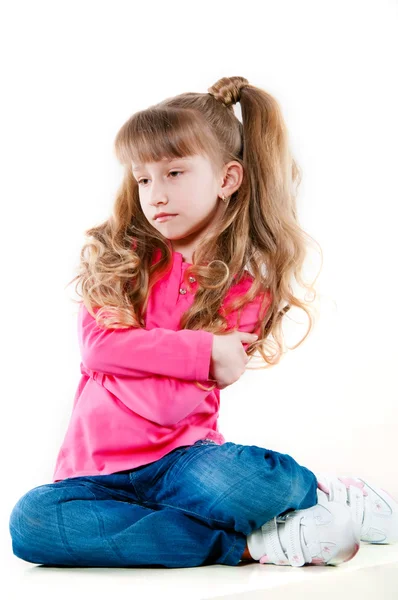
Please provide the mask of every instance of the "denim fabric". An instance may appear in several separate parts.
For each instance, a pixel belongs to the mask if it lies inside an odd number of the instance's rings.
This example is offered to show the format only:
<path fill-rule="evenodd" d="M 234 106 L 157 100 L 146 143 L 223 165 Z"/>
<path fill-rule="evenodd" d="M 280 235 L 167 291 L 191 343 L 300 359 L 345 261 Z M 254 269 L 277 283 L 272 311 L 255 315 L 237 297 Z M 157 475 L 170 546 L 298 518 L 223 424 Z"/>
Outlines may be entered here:
<path fill-rule="evenodd" d="M 122 567 L 127 566 L 145 566 L 177 568 L 215 564 L 238 565 L 245 548 L 247 535 L 274 517 L 292 510 L 309 508 L 317 503 L 317 481 L 314 473 L 297 463 L 291 456 L 253 445 L 244 445 L 228 442 L 221 445 L 205 437 L 192 445 L 178 447 L 158 460 L 133 469 L 105 475 L 75 477 L 33 488 L 18 500 L 11 513 L 9 527 L 14 555 L 26 561 L 45 565 Z"/>

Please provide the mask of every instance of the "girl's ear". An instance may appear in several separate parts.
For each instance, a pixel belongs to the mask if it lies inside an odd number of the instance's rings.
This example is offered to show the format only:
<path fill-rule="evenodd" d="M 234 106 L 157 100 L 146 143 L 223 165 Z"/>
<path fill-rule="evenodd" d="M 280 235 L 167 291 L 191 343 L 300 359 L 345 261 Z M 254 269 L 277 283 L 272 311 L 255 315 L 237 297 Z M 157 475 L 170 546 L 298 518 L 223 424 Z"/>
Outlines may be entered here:
<path fill-rule="evenodd" d="M 237 161 L 230 161 L 226 166 L 226 171 L 224 175 L 222 183 L 222 187 L 220 190 L 220 196 L 225 196 L 230 197 L 240 186 L 242 182 L 244 170 L 242 165 Z"/>

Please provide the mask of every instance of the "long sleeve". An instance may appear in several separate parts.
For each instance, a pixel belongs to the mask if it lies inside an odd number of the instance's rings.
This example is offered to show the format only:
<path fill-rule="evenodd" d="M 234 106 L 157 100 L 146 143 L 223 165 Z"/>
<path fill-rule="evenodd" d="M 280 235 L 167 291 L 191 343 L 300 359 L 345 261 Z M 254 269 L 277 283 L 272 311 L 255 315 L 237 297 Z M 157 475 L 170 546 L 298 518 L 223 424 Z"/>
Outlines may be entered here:
<path fill-rule="evenodd" d="M 149 330 L 140 328 L 110 329 L 99 327 L 82 302 L 79 309 L 78 320 L 78 338 L 83 365 L 92 371 L 97 371 L 111 375 L 144 377 L 148 375 L 162 375 L 177 378 L 181 380 L 208 380 L 213 340 L 213 333 L 202 330 L 190 330 L 186 329 L 176 331 L 164 328 L 156 328 Z"/>
<path fill-rule="evenodd" d="M 83 368 L 81 372 L 85 371 L 96 381 L 110 392 L 116 398 L 129 409 L 144 418 L 162 426 L 169 426 L 177 423 L 193 412 L 198 405 L 202 403 L 211 392 L 205 391 L 196 387 L 193 381 L 186 381 L 166 376 L 152 375 L 145 377 L 116 377 L 102 373 L 90 372 Z M 201 383 L 207 387 L 211 385 L 211 381 L 202 379 Z"/>
<path fill-rule="evenodd" d="M 261 321 L 265 317 L 271 302 L 271 294 L 268 289 L 267 291 L 259 294 L 250 302 L 245 305 L 241 311 L 240 321 L 237 330 L 252 333 L 260 334 L 260 326 L 258 323 L 260 307 L 264 296 L 267 295 L 269 300 L 261 316 Z M 238 320 L 238 310 L 233 310 L 227 317 L 229 329 L 231 329 L 235 327 Z M 248 342 L 243 342 L 242 344 L 245 350 L 251 344 Z"/>
<path fill-rule="evenodd" d="M 81 365 L 81 372 L 90 376 L 113 395 L 114 401 L 118 401 L 140 416 L 161 426 L 169 426 L 174 425 L 189 415 L 206 399 L 209 394 L 220 393 L 216 390 L 212 392 L 198 388 L 194 382 L 198 381 L 208 388 L 214 383 L 209 377 L 209 367 L 206 356 L 202 355 L 203 365 L 199 367 L 199 371 L 203 371 L 204 376 L 187 380 L 174 376 L 168 372 L 161 374 L 132 369 L 127 367 L 121 368 L 115 357 L 112 358 L 116 363 L 116 373 L 112 373 L 109 367 L 102 369 L 90 367 L 84 361 Z M 239 331 L 254 332 L 257 321 L 262 296 L 258 296 L 243 308 L 240 320 Z M 229 328 L 234 327 L 237 321 L 237 310 L 227 316 Z M 138 330 L 126 330 L 104 330 L 112 333 L 121 332 L 130 333 L 129 340 L 133 339 Z M 93 325 L 90 313 L 88 336 L 92 330 L 97 331 L 97 327 Z M 118 346 L 117 349 L 131 352 L 127 341 L 122 341 L 126 347 Z M 112 336 L 100 339 L 103 343 L 110 343 L 114 344 Z M 173 367 L 173 353 L 169 352 L 168 359 Z M 140 330 L 146 334 L 160 331 L 155 329 L 150 331 Z M 139 367 L 139 361 L 133 358 L 134 365 Z M 250 343 L 243 343 L 245 350 Z M 93 344 L 97 337 L 88 341 Z M 201 333 L 197 330 L 192 333 Z"/>
<path fill-rule="evenodd" d="M 91 374 L 94 379 L 103 386 L 122 402 L 126 407 L 143 417 L 162 426 L 169 426 L 174 425 L 192 413 L 206 398 L 211 392 L 198 388 L 193 381 L 188 381 L 168 375 L 149 374 L 145 376 L 130 375 L 129 377 L 116 377 L 102 372 Z M 261 300 L 260 295 L 243 308 L 240 320 L 239 331 L 254 332 L 258 317 Z M 228 317 L 229 326 L 236 324 L 237 312 L 233 311 Z M 207 374 L 200 382 L 207 388 L 214 383 Z M 243 343 L 244 350 L 248 347 L 249 343 Z"/>

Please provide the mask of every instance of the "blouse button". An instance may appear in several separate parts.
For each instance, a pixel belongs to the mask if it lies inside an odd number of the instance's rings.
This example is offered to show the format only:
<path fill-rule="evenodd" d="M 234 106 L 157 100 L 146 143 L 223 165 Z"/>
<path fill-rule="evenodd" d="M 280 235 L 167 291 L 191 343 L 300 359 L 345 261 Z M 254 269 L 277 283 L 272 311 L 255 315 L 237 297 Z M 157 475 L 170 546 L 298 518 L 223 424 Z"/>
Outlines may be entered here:
<path fill-rule="evenodd" d="M 182 294 L 186 294 L 187 290 L 184 288 L 180 288 L 179 293 Z"/>
<path fill-rule="evenodd" d="M 189 279 L 190 282 L 192 283 L 196 281 L 196 279 L 192 276 L 190 276 Z"/>

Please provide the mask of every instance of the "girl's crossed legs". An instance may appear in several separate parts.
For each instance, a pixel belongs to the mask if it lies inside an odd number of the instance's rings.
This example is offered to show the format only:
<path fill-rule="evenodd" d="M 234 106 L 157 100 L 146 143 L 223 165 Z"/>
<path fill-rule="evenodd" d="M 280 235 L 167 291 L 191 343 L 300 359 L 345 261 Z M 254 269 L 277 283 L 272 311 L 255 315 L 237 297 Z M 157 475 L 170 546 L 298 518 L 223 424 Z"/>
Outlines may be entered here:
<path fill-rule="evenodd" d="M 14 555 L 26 561 L 46 565 L 95 566 L 122 566 L 189 567 L 213 564 L 238 565 L 246 547 L 247 535 L 274 517 L 292 510 L 308 508 L 317 504 L 317 480 L 314 473 L 297 463 L 291 456 L 253 445 L 243 445 L 230 442 L 219 445 L 209 439 L 202 439 L 192 445 L 177 448 L 157 461 L 133 469 L 107 475 L 75 477 L 33 488 L 18 500 L 12 511 L 9 524 Z"/>

